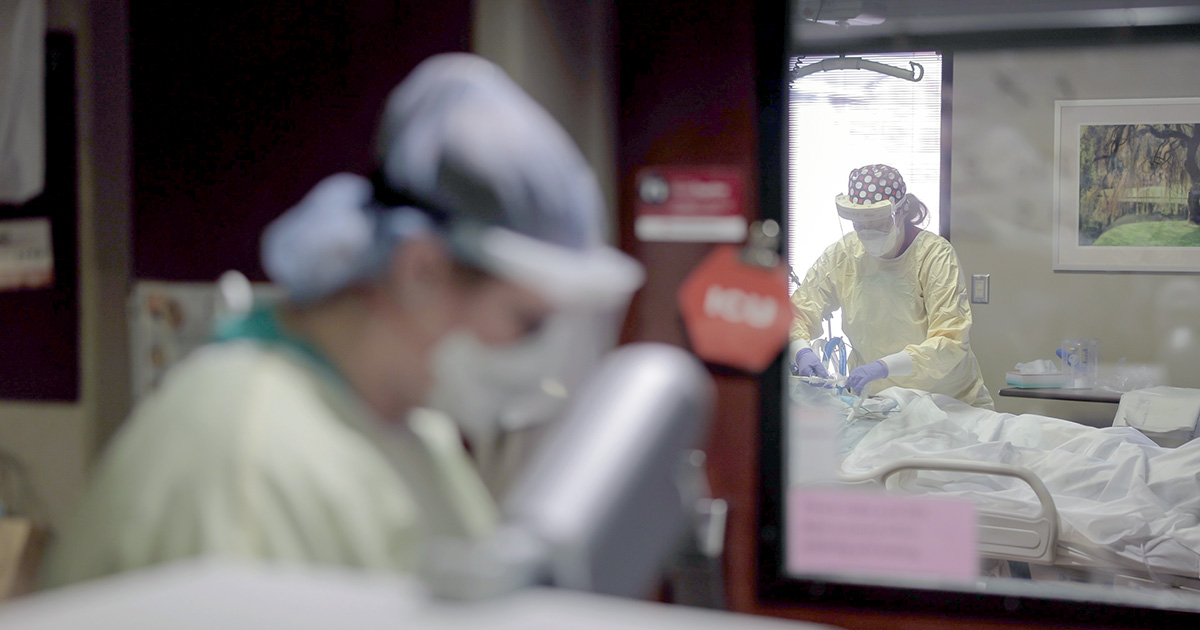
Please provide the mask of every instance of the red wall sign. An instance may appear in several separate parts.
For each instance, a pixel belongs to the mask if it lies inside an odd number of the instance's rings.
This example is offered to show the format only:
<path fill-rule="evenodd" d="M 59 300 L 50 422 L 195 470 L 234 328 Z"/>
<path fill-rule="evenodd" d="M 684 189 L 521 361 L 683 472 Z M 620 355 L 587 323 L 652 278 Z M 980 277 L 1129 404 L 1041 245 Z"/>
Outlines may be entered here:
<path fill-rule="evenodd" d="M 738 258 L 738 247 L 720 245 L 685 280 L 679 291 L 679 303 L 693 351 L 702 359 L 752 372 L 762 372 L 785 346 L 792 317 L 787 291 L 787 275 L 781 264 L 769 270 L 744 263 Z"/>
<path fill-rule="evenodd" d="M 728 166 L 656 166 L 642 169 L 637 176 L 637 196 L 635 234 L 642 241 L 736 242 L 742 242 L 746 238 L 747 220 L 745 215 L 746 179 L 742 169 Z"/>

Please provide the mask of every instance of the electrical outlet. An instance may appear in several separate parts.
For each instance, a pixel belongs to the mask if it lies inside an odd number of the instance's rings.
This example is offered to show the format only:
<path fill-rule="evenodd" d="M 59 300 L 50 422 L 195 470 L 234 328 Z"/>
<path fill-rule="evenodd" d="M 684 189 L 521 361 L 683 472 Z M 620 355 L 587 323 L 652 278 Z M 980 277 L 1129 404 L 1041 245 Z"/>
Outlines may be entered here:
<path fill-rule="evenodd" d="M 972 296 L 971 301 L 974 303 L 985 304 L 989 302 L 989 296 L 990 274 L 974 274 L 972 277 Z"/>

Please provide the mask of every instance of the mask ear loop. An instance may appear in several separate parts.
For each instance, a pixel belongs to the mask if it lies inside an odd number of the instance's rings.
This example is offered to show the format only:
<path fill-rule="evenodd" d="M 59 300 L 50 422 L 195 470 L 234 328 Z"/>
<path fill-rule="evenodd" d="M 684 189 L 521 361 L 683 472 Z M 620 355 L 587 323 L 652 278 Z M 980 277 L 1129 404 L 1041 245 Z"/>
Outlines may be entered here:
<path fill-rule="evenodd" d="M 891 215 L 893 223 L 898 229 L 904 230 L 905 228 L 903 224 L 906 221 L 899 221 L 900 217 L 907 214 L 908 207 L 911 201 L 911 193 L 906 193 L 898 202 L 894 203 Z"/>

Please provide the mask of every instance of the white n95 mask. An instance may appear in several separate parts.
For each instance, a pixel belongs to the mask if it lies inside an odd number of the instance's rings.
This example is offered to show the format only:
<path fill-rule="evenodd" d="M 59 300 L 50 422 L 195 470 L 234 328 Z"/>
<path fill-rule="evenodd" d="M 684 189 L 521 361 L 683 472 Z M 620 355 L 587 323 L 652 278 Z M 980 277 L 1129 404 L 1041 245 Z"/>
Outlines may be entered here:
<path fill-rule="evenodd" d="M 447 415 L 470 442 L 473 458 L 493 492 L 501 492 L 523 467 L 529 453 L 566 409 L 568 398 L 598 365 L 600 358 L 617 342 L 624 306 L 610 310 L 561 310 L 550 315 L 536 334 L 516 344 L 500 347 L 487 346 L 467 332 L 452 333 L 439 342 L 432 359 L 434 382 L 428 406 Z"/>
<path fill-rule="evenodd" d="M 478 451 L 487 451 L 503 433 L 534 427 L 551 420 L 561 412 L 568 394 L 598 362 L 601 355 L 614 345 L 617 320 L 599 313 L 560 311 L 549 316 L 541 329 L 527 339 L 505 346 L 488 346 L 467 331 L 452 332 L 440 341 L 432 356 L 434 382 L 428 405 L 448 415 Z"/>
<path fill-rule="evenodd" d="M 889 231 L 865 229 L 857 232 L 858 237 L 868 255 L 878 258 L 894 252 L 899 242 L 901 232 L 894 223 Z"/>
<path fill-rule="evenodd" d="M 536 357 L 541 353 L 534 339 L 508 347 L 496 348 L 483 344 L 472 334 L 460 331 L 451 333 L 440 341 L 433 354 L 434 387 L 429 400 L 429 406 L 445 413 L 452 419 L 475 448 L 486 448 L 494 442 L 502 431 L 507 409 L 525 399 L 547 398 L 539 395 L 543 379 L 550 378 Z M 542 420 L 529 418 L 530 424 Z"/>

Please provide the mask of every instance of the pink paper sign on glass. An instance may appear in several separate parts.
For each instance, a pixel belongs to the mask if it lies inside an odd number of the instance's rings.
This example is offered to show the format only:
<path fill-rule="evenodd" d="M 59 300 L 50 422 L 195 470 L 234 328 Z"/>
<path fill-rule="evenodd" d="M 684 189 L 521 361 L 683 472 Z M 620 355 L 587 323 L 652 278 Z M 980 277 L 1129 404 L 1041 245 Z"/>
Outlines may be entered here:
<path fill-rule="evenodd" d="M 788 493 L 786 520 L 786 555 L 788 571 L 795 574 L 846 573 L 909 578 L 918 576 L 937 579 L 972 580 L 978 576 L 979 568 L 977 516 L 974 505 L 970 501 L 948 498 L 899 496 L 873 492 L 796 489 Z"/>

